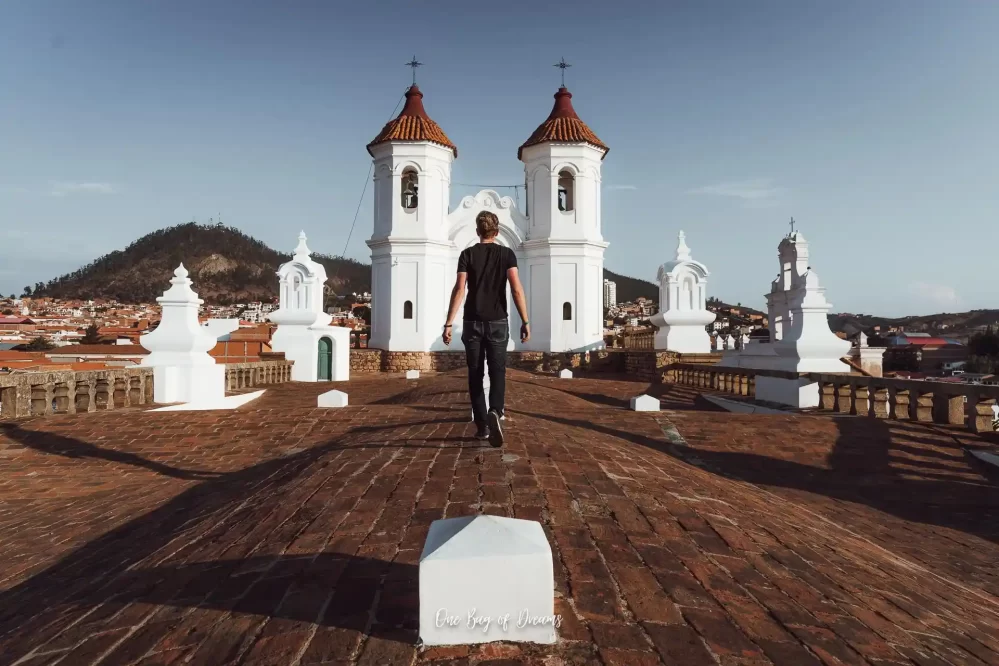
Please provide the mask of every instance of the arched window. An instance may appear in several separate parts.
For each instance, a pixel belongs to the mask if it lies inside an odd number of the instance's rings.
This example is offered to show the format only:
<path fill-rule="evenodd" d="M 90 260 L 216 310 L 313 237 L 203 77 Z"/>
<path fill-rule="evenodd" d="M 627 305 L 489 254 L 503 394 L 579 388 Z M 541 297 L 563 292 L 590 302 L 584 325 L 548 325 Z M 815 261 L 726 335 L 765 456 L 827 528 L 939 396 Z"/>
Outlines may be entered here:
<path fill-rule="evenodd" d="M 562 309 L 562 314 L 563 320 L 567 321 L 572 320 L 572 306 L 570 302 L 564 302 Z"/>
<path fill-rule="evenodd" d="M 413 168 L 408 168 L 402 173 L 401 188 L 401 199 L 402 207 L 407 210 L 413 210 L 417 208 L 418 202 L 418 174 Z"/>
<path fill-rule="evenodd" d="M 413 305 L 412 301 L 404 301 L 403 314 L 403 319 L 413 319 Z"/>
<path fill-rule="evenodd" d="M 558 202 L 559 210 L 565 212 L 574 210 L 574 177 L 569 171 L 564 170 L 559 173 L 558 180 Z"/>
<path fill-rule="evenodd" d="M 292 306 L 296 309 L 302 308 L 302 278 L 297 274 L 292 277 L 291 296 L 292 294 Z"/>
<path fill-rule="evenodd" d="M 691 276 L 687 276 L 684 281 L 685 301 L 686 309 L 693 310 L 696 308 L 695 303 L 695 286 L 693 278 Z"/>

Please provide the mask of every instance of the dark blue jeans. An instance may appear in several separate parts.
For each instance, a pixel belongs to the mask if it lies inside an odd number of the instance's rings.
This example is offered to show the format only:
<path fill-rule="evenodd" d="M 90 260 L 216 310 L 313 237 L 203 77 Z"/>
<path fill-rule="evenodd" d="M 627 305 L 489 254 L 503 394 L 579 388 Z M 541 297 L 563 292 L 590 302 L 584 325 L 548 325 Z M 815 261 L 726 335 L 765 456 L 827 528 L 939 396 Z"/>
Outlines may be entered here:
<path fill-rule="evenodd" d="M 510 334 L 508 319 L 488 322 L 464 321 L 461 339 L 464 345 L 468 370 L 469 392 L 476 424 L 481 425 L 486 423 L 487 409 L 483 384 L 485 362 L 488 362 L 490 383 L 489 408 L 503 415 L 505 407 L 505 386 L 506 352 Z"/>

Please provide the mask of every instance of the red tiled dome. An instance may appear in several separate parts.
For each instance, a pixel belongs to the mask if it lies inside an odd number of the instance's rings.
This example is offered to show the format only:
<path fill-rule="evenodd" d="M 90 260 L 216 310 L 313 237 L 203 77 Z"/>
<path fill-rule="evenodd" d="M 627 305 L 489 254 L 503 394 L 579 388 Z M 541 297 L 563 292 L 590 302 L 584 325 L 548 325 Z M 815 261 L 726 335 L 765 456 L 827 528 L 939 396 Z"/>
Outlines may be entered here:
<path fill-rule="evenodd" d="M 546 121 L 539 126 L 525 143 L 521 145 L 518 151 L 518 159 L 521 159 L 522 151 L 527 147 L 547 142 L 564 143 L 587 143 L 603 150 L 605 157 L 609 149 L 576 114 L 571 102 L 572 94 L 563 86 L 554 94 L 555 102 L 553 108 Z"/>
<path fill-rule="evenodd" d="M 388 122 L 377 136 L 366 146 L 370 155 L 372 146 L 392 141 L 429 141 L 451 149 L 457 158 L 457 149 L 439 126 L 427 115 L 422 102 L 423 94 L 416 85 L 412 85 L 406 93 L 406 102 L 398 117 Z"/>

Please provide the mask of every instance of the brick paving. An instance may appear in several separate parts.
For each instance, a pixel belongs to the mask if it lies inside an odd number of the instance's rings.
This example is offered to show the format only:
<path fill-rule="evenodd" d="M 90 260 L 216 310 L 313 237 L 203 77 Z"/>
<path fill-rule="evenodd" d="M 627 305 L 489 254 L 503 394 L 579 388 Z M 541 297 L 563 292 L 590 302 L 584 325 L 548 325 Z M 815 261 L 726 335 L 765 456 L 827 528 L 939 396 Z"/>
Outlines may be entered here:
<path fill-rule="evenodd" d="M 627 665 L 999 664 L 999 480 L 964 451 L 983 440 L 942 428 L 848 417 L 731 415 L 712 408 L 692 390 L 607 379 L 556 380 L 511 371 L 506 446 L 498 451 L 474 442 L 461 375 L 364 377 L 347 383 L 351 406 L 342 410 L 315 410 L 315 395 L 330 386 L 292 384 L 273 387 L 259 400 L 233 412 L 148 413 L 133 411 L 59 416 L 0 425 L 0 664 L 171 664 L 308 666 L 322 664 L 582 664 Z M 480 512 L 541 520 L 554 551 L 560 642 L 550 647 L 497 643 L 478 647 L 420 648 L 416 642 L 417 562 L 431 520 Z M 627 412 L 627 398 L 647 390 L 663 397 L 663 414 Z"/>

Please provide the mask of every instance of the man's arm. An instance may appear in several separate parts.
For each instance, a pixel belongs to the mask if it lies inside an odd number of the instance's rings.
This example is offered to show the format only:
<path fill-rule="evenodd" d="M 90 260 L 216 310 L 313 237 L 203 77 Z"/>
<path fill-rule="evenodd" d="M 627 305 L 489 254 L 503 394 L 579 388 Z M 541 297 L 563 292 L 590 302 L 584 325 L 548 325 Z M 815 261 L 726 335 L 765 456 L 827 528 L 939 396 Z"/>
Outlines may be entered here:
<path fill-rule="evenodd" d="M 517 266 L 507 270 L 507 277 L 509 282 L 514 303 L 522 322 L 529 322 L 527 311 L 526 297 L 521 283 L 519 279 L 519 274 Z"/>
<path fill-rule="evenodd" d="M 463 299 L 467 280 L 467 273 L 463 272 L 459 272 L 451 295 L 449 310 L 446 322 L 447 325 L 452 325 L 457 315 Z"/>
<path fill-rule="evenodd" d="M 507 277 L 509 282 L 514 303 L 522 322 L 521 329 L 521 338 L 522 342 L 527 342 L 530 338 L 530 330 L 527 309 L 526 297 L 519 276 L 518 268 L 515 266 L 507 270 Z"/>

